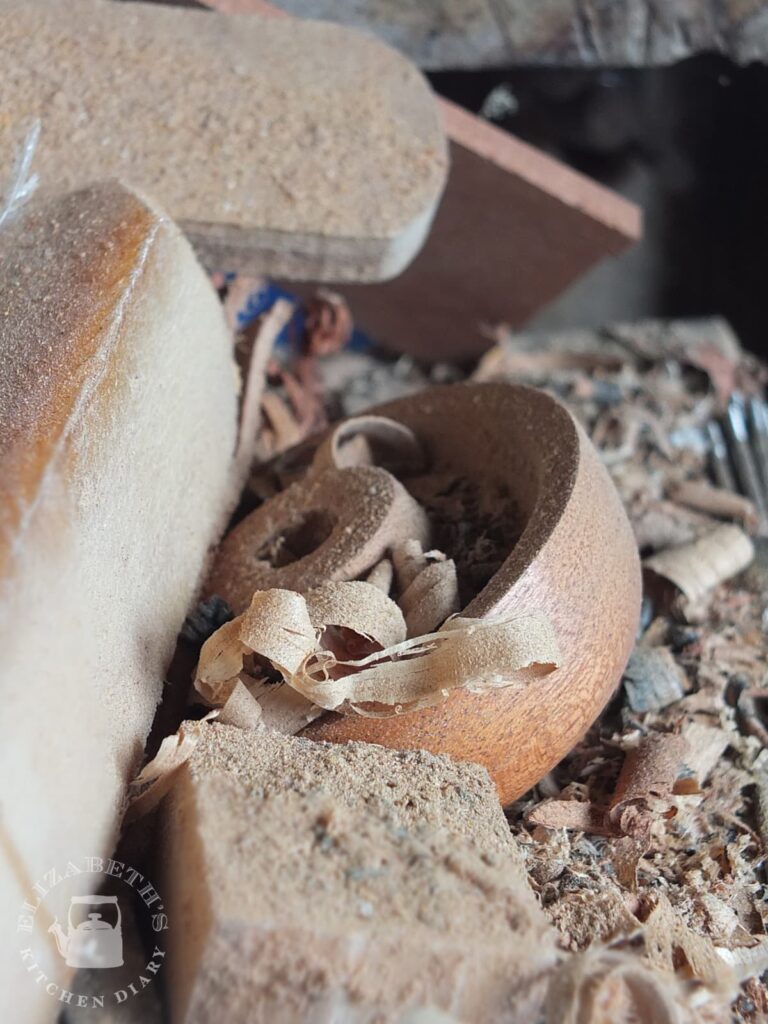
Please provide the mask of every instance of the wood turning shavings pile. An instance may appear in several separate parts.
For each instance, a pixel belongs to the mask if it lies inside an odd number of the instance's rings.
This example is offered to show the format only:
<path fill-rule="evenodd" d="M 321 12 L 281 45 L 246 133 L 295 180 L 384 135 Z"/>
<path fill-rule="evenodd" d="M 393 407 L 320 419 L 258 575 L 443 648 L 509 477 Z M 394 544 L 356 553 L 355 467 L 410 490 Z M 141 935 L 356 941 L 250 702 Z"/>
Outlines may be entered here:
<path fill-rule="evenodd" d="M 753 535 L 759 519 L 750 500 L 713 486 L 709 477 L 703 430 L 733 390 L 751 391 L 766 384 L 767 369 L 742 349 L 723 321 L 620 324 L 600 332 L 570 331 L 548 335 L 515 335 L 502 328 L 472 377 L 477 380 L 505 380 L 545 388 L 567 404 L 596 444 L 628 511 L 646 567 L 643 631 L 617 696 L 581 744 L 553 772 L 508 811 L 511 830 L 525 854 L 531 881 L 571 957 L 568 985 L 560 974 L 551 1020 L 623 1019 L 628 988 L 647 1020 L 764 1020 L 768 1010 L 768 955 L 765 859 L 768 848 L 768 670 L 765 632 L 768 627 L 768 541 Z M 422 388 L 430 382 L 416 367 L 400 367 L 377 388 L 380 365 L 340 353 L 319 371 L 328 383 L 341 382 L 327 405 L 345 407 L 347 374 L 367 383 L 368 392 L 353 401 L 374 403 Z M 598 996 L 604 999 L 604 1017 L 579 1016 Z M 683 982 L 684 1001 L 666 988 L 672 975 Z M 452 378 L 449 369 L 436 367 L 431 379 Z"/>
<path fill-rule="evenodd" d="M 546 336 L 516 336 L 501 328 L 473 378 L 528 383 L 551 391 L 570 408 L 597 446 L 628 511 L 644 562 L 645 590 L 641 635 L 617 695 L 590 732 L 562 763 L 507 811 L 510 830 L 523 854 L 530 882 L 559 937 L 562 961 L 549 987 L 546 1021 L 759 1022 L 768 1016 L 768 953 L 765 860 L 768 843 L 768 676 L 765 635 L 768 625 L 768 541 L 754 535 L 759 519 L 750 501 L 710 484 L 704 438 L 706 425 L 732 391 L 765 385 L 767 369 L 742 350 L 724 323 L 710 321 L 619 325 L 600 332 L 574 331 Z M 453 631 L 440 626 L 465 603 L 463 590 L 485 576 L 499 560 L 501 541 L 471 523 L 466 543 L 440 544 L 449 556 L 427 557 L 419 544 L 404 545 L 372 569 L 366 581 L 318 588 L 304 597 L 286 590 L 266 591 L 239 617 L 227 623 L 204 645 L 196 686 L 222 722 L 296 732 L 320 706 L 393 713 L 400 702 L 440 699 L 450 682 L 435 666 Z M 329 420 L 426 385 L 430 380 L 415 366 L 339 350 L 313 362 L 313 400 Z M 421 689 L 366 687 L 359 678 L 398 665 L 389 659 L 412 644 L 428 664 Z M 303 475 L 308 465 L 294 454 L 252 471 L 245 502 L 267 498 Z M 139 781 L 139 801 L 157 802 L 151 787 L 186 759 L 195 741 L 187 726 Z M 515 668 L 556 656 L 556 643 L 543 622 L 535 658 L 521 643 Z M 264 604 L 291 605 L 292 632 L 275 636 L 274 615 L 263 616 Z M 445 521 L 467 520 L 467 497 L 450 496 Z M 416 585 L 435 596 L 437 612 L 414 621 L 430 602 L 406 599 Z M 272 420 L 262 432 L 273 452 L 282 450 Z M 291 445 L 311 431 L 293 417 Z M 431 379 L 457 378 L 457 371 L 437 367 Z M 274 686 L 275 669 L 293 685 Z M 367 593 L 359 608 L 353 597 L 361 586 Z M 465 629 L 475 627 L 460 618 L 448 621 Z M 400 606 L 387 596 L 394 583 Z"/>
<path fill-rule="evenodd" d="M 768 625 L 768 541 L 746 535 L 758 525 L 754 507 L 746 498 L 717 489 L 710 482 L 701 431 L 733 389 L 749 391 L 766 383 L 766 368 L 741 349 L 725 323 L 712 320 L 664 324 L 653 322 L 535 337 L 497 331 L 497 343 L 477 368 L 475 379 L 505 379 L 545 387 L 566 402 L 597 445 L 630 515 L 645 567 L 644 628 L 617 696 L 581 744 L 555 770 L 507 812 L 512 832 L 525 852 L 530 878 L 566 949 L 574 953 L 564 1005 L 574 1008 L 575 988 L 597 977 L 610 1006 L 610 978 L 615 986 L 614 1009 L 598 1019 L 622 1019 L 622 993 L 629 987 L 648 1020 L 764 1020 L 768 1010 L 768 955 L 765 859 L 768 848 L 766 789 L 768 782 L 766 629 Z M 683 1008 L 663 988 L 671 974 L 684 981 L 689 998 Z M 621 972 L 644 972 L 636 980 Z M 582 1020 L 575 1012 L 560 1019 Z"/>

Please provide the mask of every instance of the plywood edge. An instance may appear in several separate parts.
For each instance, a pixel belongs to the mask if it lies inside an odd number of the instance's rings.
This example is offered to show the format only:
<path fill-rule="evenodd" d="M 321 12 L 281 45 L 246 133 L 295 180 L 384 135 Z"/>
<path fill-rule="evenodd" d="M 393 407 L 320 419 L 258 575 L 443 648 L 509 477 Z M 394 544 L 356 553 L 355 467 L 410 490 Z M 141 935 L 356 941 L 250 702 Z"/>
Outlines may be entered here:
<path fill-rule="evenodd" d="M 460 145 L 497 166 L 501 169 L 526 181 L 567 205 L 578 209 L 623 237 L 630 243 L 638 241 L 642 234 L 642 211 L 637 205 L 504 130 L 470 113 L 452 102 L 441 98 L 439 104 L 444 129 L 452 143 Z"/>

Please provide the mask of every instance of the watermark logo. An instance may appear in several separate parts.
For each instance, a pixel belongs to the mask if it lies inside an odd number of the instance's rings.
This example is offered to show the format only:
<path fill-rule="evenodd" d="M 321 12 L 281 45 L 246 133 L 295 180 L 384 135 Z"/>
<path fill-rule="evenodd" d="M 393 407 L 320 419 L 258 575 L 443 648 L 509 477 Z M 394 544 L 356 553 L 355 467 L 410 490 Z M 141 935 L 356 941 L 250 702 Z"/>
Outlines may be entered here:
<path fill-rule="evenodd" d="M 165 957 L 164 936 L 169 924 L 162 897 L 153 885 L 142 873 L 121 861 L 97 857 L 82 857 L 53 868 L 34 884 L 20 910 L 17 921 L 21 960 L 32 981 L 62 1004 L 90 1008 L 106 1008 L 125 1002 L 150 985 L 162 967 Z M 152 935 L 152 952 L 133 975 L 124 967 L 124 912 L 129 910 L 137 915 L 139 930 Z M 84 981 L 78 970 L 101 972 Z"/>
<path fill-rule="evenodd" d="M 47 931 L 54 935 L 59 954 L 68 966 L 75 968 L 109 969 L 123 965 L 123 953 L 120 906 L 118 896 L 86 895 L 71 897 L 68 919 L 68 931 L 64 931 L 57 917 Z M 111 924 L 106 912 L 114 906 L 117 919 Z M 77 922 L 76 916 L 84 907 L 86 916 Z"/>

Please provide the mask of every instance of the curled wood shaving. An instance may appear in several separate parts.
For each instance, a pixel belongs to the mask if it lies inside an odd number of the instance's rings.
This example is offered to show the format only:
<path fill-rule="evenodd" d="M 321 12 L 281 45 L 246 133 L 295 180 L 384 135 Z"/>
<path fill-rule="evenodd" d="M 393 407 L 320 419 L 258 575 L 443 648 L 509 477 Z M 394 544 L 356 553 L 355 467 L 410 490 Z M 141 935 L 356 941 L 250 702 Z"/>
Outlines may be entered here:
<path fill-rule="evenodd" d="M 238 639 L 247 650 L 259 654 L 271 662 L 273 666 L 285 676 L 291 676 L 297 672 L 310 652 L 314 649 L 316 638 L 315 627 L 310 618 L 306 600 L 298 593 L 287 590 L 274 589 L 255 592 L 250 605 L 243 614 Z"/>
<path fill-rule="evenodd" d="M 652 816 L 660 812 L 671 817 L 675 812 L 670 800 L 677 775 L 688 749 L 687 743 L 681 736 L 667 733 L 653 733 L 643 739 L 638 746 L 627 753 L 614 792 L 608 816 L 619 833 L 639 838 L 649 833 Z"/>
<path fill-rule="evenodd" d="M 728 524 L 719 527 L 692 543 L 658 553 L 643 561 L 644 568 L 669 581 L 691 602 L 700 600 L 715 586 L 740 572 L 750 564 L 754 556 L 754 547 L 746 533 L 737 526 Z"/>
<path fill-rule="evenodd" d="M 220 706 L 224 704 L 234 688 L 243 669 L 244 660 L 247 649 L 240 639 L 240 632 L 244 616 L 239 616 L 223 625 L 206 640 L 201 650 L 195 685 L 200 693 L 211 706 Z"/>
<path fill-rule="evenodd" d="M 240 427 L 235 463 L 237 477 L 241 486 L 253 460 L 256 447 L 258 430 L 261 419 L 261 401 L 265 384 L 267 367 L 275 342 L 283 328 L 289 323 L 294 311 L 294 305 L 286 299 L 278 299 L 261 322 L 253 342 L 240 412 Z"/>
<path fill-rule="evenodd" d="M 218 719 L 220 723 L 244 729 L 260 728 L 264 725 L 262 707 L 242 680 L 238 680 L 226 703 L 221 710 Z"/>
<path fill-rule="evenodd" d="M 385 558 L 375 565 L 366 578 L 366 582 L 376 587 L 388 596 L 391 590 L 394 575 L 394 569 L 391 559 Z"/>
<path fill-rule="evenodd" d="M 339 424 L 319 446 L 312 463 L 313 473 L 328 468 L 346 468 L 365 465 L 376 465 L 387 469 L 397 476 L 411 475 L 422 470 L 425 463 L 425 455 L 421 444 L 414 432 L 404 424 L 386 417 L 374 415 L 365 415 L 350 418 Z"/>
<path fill-rule="evenodd" d="M 739 523 L 750 532 L 755 532 L 761 523 L 756 507 L 752 501 L 744 496 L 723 488 L 715 487 L 703 481 L 688 480 L 671 487 L 668 493 L 673 500 L 692 509 L 720 518 L 733 520 Z"/>
<path fill-rule="evenodd" d="M 559 662 L 559 649 L 549 620 L 539 611 L 508 618 L 481 620 L 453 618 L 438 632 L 405 641 L 402 614 L 396 604 L 373 585 L 361 581 L 329 584 L 303 595 L 287 590 L 257 591 L 247 611 L 214 634 L 202 648 L 195 686 L 210 704 L 223 704 L 241 680 L 246 655 L 267 659 L 289 685 L 318 707 L 378 716 L 392 715 L 443 701 L 453 689 L 464 688 L 474 692 L 527 683 L 554 670 Z M 363 649 L 362 657 L 348 657 L 347 651 Z"/>
<path fill-rule="evenodd" d="M 614 1024 L 621 1021 L 632 1021 L 638 1024 L 686 1024 L 690 1018 L 684 1007 L 684 995 L 676 980 L 646 967 L 638 957 L 630 952 L 618 951 L 602 948 L 571 956 L 555 973 L 549 987 L 545 1009 L 546 1024 Z"/>
<path fill-rule="evenodd" d="M 176 771 L 188 760 L 208 722 L 218 716 L 218 710 L 213 710 L 200 720 L 183 722 L 176 733 L 164 738 L 154 758 L 145 766 L 129 788 L 129 801 L 126 813 L 126 821 L 132 821 L 145 815 L 155 808 L 169 789 Z"/>
<path fill-rule="evenodd" d="M 422 545 L 419 540 L 412 538 L 394 547 L 392 551 L 392 559 L 398 588 L 401 593 L 405 592 L 418 575 L 428 564 Z"/>
<path fill-rule="evenodd" d="M 261 722 L 264 726 L 286 735 L 295 735 L 323 713 L 323 709 L 318 708 L 290 686 L 282 682 L 270 683 L 260 680 L 247 679 L 244 682 L 251 700 L 258 705 Z M 223 716 L 232 701 L 234 693 L 222 710 Z"/>
<path fill-rule="evenodd" d="M 614 838 L 616 842 L 611 846 L 611 857 L 619 882 L 631 891 L 635 889 L 638 863 L 649 848 L 652 823 L 660 817 L 672 817 L 676 812 L 672 795 L 679 768 L 689 753 L 688 743 L 681 736 L 665 733 L 652 733 L 627 753 L 609 807 L 604 807 L 590 801 L 562 800 L 555 799 L 544 801 L 527 813 L 526 819 L 529 823 L 551 829 L 561 828 Z"/>
<path fill-rule="evenodd" d="M 455 563 L 451 558 L 427 564 L 400 597 L 400 605 L 404 613 L 408 636 L 415 636 L 430 632 L 442 625 L 450 616 L 459 612 L 460 606 L 458 583 Z"/>
<path fill-rule="evenodd" d="M 736 974 L 718 952 L 711 940 L 692 931 L 674 909 L 663 892 L 653 896 L 654 904 L 644 921 L 643 930 L 646 958 L 652 966 L 660 970 L 695 978 L 703 983 L 712 991 L 729 1000 L 736 996 Z"/>
<path fill-rule="evenodd" d="M 402 643 L 406 637 L 406 625 L 401 608 L 379 589 L 364 581 L 351 581 L 341 585 L 332 583 L 307 591 L 306 602 L 309 618 L 317 630 L 327 625 L 346 628 L 371 640 L 380 648 Z"/>
<path fill-rule="evenodd" d="M 329 710 L 349 710 L 373 717 L 386 717 L 439 703 L 453 690 L 461 688 L 478 693 L 489 689 L 523 685 L 554 670 L 559 662 L 559 652 L 549 620 L 539 611 L 506 619 L 480 620 L 456 617 L 438 632 L 414 638 L 358 660 L 340 662 L 328 651 L 317 652 L 308 659 L 299 675 L 289 682 L 315 703 Z M 335 678 L 335 671 L 353 669 L 352 675 Z M 363 708 L 366 704 L 380 705 L 379 709 Z"/>
<path fill-rule="evenodd" d="M 304 440 L 306 433 L 304 426 L 300 423 L 288 405 L 276 391 L 268 391 L 262 396 L 261 403 L 262 412 L 268 422 L 269 426 L 262 429 L 257 452 L 258 456 L 270 457 L 290 449 Z M 265 436 L 268 428 L 269 432 L 268 443 L 265 443 Z"/>

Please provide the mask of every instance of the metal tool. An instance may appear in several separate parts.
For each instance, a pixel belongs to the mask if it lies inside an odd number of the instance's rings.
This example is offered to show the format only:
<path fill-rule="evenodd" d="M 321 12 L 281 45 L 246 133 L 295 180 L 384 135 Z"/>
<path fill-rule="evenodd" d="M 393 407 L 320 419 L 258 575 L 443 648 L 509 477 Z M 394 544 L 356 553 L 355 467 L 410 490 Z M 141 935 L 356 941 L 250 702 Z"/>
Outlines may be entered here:
<path fill-rule="evenodd" d="M 725 414 L 720 421 L 714 419 L 707 424 L 707 431 L 712 475 L 718 486 L 743 494 L 753 502 L 759 516 L 761 533 L 768 533 L 768 406 L 762 397 L 751 395 L 748 399 L 736 391 L 731 397 Z"/>

